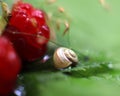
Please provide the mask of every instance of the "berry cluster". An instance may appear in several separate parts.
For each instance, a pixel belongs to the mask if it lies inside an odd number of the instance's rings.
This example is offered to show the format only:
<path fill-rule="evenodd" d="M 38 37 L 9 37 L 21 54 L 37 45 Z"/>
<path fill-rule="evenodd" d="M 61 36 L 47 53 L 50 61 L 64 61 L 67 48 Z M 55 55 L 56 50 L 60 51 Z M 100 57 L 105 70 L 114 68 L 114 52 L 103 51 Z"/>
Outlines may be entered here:
<path fill-rule="evenodd" d="M 15 85 L 16 77 L 17 79 L 17 74 L 20 72 L 21 62 L 26 61 L 30 62 L 35 60 L 41 57 L 45 54 L 47 48 L 47 44 L 49 40 L 50 36 L 50 31 L 46 21 L 46 14 L 44 11 L 36 9 L 31 5 L 29 3 L 25 3 L 21 0 L 20 0 L 14 4 L 11 11 L 11 15 L 8 19 L 8 22 L 5 28 L 2 33 L 2 35 L 0 38 L 0 96 L 8 96 L 5 94 L 7 94 L 12 90 Z"/>
<path fill-rule="evenodd" d="M 45 17 L 46 17 L 44 12 L 41 10 L 36 9 L 31 5 L 27 3 L 22 3 L 24 2 L 20 1 L 13 5 L 11 16 L 10 18 L 7 26 L 3 33 L 3 35 L 10 39 L 12 42 L 17 52 L 22 59 L 22 60 L 27 61 L 32 61 L 40 57 L 44 54 L 46 50 L 46 46 L 50 36 L 50 32 L 48 27 L 46 23 Z"/>

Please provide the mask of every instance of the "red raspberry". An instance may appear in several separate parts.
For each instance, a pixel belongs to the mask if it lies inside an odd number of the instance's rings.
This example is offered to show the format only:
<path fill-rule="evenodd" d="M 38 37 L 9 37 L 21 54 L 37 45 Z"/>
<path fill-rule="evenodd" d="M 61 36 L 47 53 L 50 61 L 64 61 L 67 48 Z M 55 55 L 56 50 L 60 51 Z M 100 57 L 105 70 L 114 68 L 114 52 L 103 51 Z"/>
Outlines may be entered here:
<path fill-rule="evenodd" d="M 49 28 L 46 23 L 45 16 L 45 12 L 44 12 L 41 10 L 36 9 L 31 5 L 27 3 L 22 3 L 24 2 L 20 1 L 13 5 L 13 6 L 10 19 L 9 18 L 9 22 L 6 28 L 3 33 L 3 35 L 10 39 L 13 43 L 15 48 L 22 59 L 26 61 L 32 61 L 44 55 L 46 51 L 46 49 L 47 43 L 50 37 L 50 32 Z"/>
<path fill-rule="evenodd" d="M 21 65 L 20 60 L 17 55 L 10 42 L 4 37 L 0 37 L 0 96 L 1 96 L 2 93 L 2 95 L 3 96 L 4 96 L 3 94 L 9 94 L 7 93 L 11 92 L 12 89 L 14 85 L 17 78 L 17 74 L 19 73 Z"/>

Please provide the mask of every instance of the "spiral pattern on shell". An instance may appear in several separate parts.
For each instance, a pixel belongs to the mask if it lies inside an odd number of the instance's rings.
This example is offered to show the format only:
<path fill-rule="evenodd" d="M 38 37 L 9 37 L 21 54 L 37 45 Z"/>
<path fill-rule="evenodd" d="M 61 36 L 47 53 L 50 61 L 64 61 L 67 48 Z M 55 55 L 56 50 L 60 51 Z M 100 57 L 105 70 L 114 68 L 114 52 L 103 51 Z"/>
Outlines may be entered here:
<path fill-rule="evenodd" d="M 58 69 L 60 69 L 68 67 L 74 65 L 72 64 L 77 64 L 78 60 L 78 58 L 76 54 L 73 50 L 63 47 L 61 47 L 57 49 L 54 54 L 53 58 L 54 62 L 54 66 Z"/>

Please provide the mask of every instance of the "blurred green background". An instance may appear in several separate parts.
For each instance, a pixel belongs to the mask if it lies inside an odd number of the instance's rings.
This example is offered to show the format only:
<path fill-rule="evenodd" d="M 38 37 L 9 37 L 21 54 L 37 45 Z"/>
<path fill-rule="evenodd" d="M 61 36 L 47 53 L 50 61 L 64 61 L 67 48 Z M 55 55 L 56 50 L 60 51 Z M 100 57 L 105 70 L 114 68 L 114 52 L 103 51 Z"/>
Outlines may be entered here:
<path fill-rule="evenodd" d="M 120 10 L 120 1 L 118 0 L 106 0 L 106 2 L 109 6 L 109 11 L 100 4 L 99 0 L 57 0 L 56 4 L 57 6 L 61 6 L 65 8 L 65 10 L 69 15 L 71 19 L 70 30 L 70 41 L 71 47 L 75 49 L 81 51 L 87 51 L 99 53 L 97 52 L 103 52 L 117 61 L 115 65 L 116 65 L 116 67 L 115 71 L 97 75 L 98 76 L 92 76 L 84 78 L 78 78 L 72 77 L 59 73 L 60 72 L 55 73 L 53 72 L 41 74 L 40 76 L 36 76 L 36 74 L 30 74 L 25 77 L 27 78 L 24 82 L 29 85 L 27 85 L 29 92 L 27 96 L 120 96 L 120 74 L 119 67 L 120 59 L 119 61 L 120 55 L 120 43 L 119 45 L 120 39 Z M 32 3 L 36 6 L 39 6 L 39 2 L 42 0 L 24 0 L 31 3 Z M 10 3 L 13 1 L 11 0 L 5 0 L 5 1 Z M 28 83 L 30 79 L 32 79 L 32 83 Z"/>
<path fill-rule="evenodd" d="M 62 0 L 58 0 L 60 5 L 64 6 L 66 10 L 70 15 L 72 18 L 71 33 L 71 45 L 78 49 L 78 50 L 85 49 L 99 51 L 104 51 L 113 56 L 114 57 L 119 59 L 120 55 L 119 56 L 120 52 L 119 50 L 120 48 L 119 42 L 120 38 L 119 33 L 120 35 L 120 23 L 119 16 L 120 18 L 120 13 L 119 8 L 120 10 L 119 1 L 117 0 L 106 0 L 106 3 L 109 4 L 110 8 L 111 9 L 107 10 L 100 4 L 99 0 L 64 0 L 62 3 Z"/>

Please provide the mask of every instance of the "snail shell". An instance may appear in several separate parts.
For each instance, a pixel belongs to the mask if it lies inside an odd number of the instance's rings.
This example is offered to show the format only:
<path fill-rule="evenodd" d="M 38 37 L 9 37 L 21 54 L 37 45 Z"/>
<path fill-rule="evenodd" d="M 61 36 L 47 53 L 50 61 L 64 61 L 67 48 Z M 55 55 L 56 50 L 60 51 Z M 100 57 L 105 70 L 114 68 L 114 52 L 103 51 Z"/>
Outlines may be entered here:
<path fill-rule="evenodd" d="M 54 54 L 53 58 L 54 62 L 54 66 L 58 69 L 67 68 L 65 67 L 72 66 L 72 64 L 77 64 L 78 60 L 78 58 L 75 52 L 70 49 L 62 47 L 61 47 L 57 49 Z"/>

